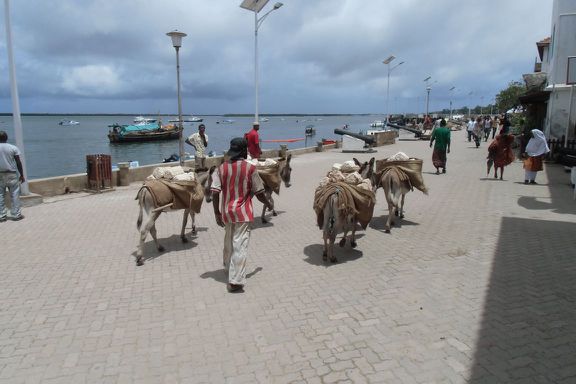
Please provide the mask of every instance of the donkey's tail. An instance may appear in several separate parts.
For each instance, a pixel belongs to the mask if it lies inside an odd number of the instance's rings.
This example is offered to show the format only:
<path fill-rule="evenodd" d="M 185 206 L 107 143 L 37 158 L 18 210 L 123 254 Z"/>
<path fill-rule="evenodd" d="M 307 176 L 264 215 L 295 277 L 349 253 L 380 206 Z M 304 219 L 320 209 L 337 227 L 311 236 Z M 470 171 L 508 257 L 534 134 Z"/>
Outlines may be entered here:
<path fill-rule="evenodd" d="M 142 224 L 143 218 L 143 212 L 144 200 L 146 192 L 145 188 L 141 188 L 137 194 L 136 199 L 137 201 L 138 199 L 139 209 L 139 213 L 137 221 L 137 229 L 140 230 Z"/>

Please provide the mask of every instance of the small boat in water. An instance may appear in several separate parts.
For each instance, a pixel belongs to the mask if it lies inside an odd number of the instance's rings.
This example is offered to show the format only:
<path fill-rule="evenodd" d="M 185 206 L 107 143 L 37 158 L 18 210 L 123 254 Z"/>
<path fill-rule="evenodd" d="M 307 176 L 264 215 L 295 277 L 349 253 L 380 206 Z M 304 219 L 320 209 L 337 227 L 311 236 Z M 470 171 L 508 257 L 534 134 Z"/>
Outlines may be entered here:
<path fill-rule="evenodd" d="M 215 122 L 218 124 L 230 124 L 234 123 L 234 120 L 230 119 L 225 119 L 223 120 Z"/>
<path fill-rule="evenodd" d="M 58 124 L 64 126 L 68 126 L 77 125 L 81 124 L 77 121 L 71 120 L 61 120 Z"/>
<path fill-rule="evenodd" d="M 136 116 L 133 121 L 135 125 L 141 125 L 148 124 L 152 124 L 157 122 L 157 119 L 153 118 L 146 117 L 142 116 Z"/>
<path fill-rule="evenodd" d="M 377 128 L 382 128 L 386 126 L 386 123 L 384 121 L 380 120 L 374 120 L 370 125 L 370 127 Z"/>
<path fill-rule="evenodd" d="M 108 133 L 108 136 L 110 143 L 127 143 L 153 141 L 170 140 L 174 140 L 179 139 L 181 130 L 176 125 L 163 125 L 160 123 L 156 123 L 152 124 L 145 124 L 123 125 L 115 124 L 108 126 L 111 128 Z"/>
<path fill-rule="evenodd" d="M 182 122 L 185 123 L 190 123 L 203 122 L 203 118 L 198 117 L 194 116 L 190 116 L 188 117 L 183 117 Z M 172 119 L 168 121 L 171 123 L 178 123 L 179 120 L 177 119 Z"/>
<path fill-rule="evenodd" d="M 308 136 L 312 136 L 316 134 L 316 129 L 315 131 L 314 125 L 307 125 L 305 129 L 305 135 Z"/>

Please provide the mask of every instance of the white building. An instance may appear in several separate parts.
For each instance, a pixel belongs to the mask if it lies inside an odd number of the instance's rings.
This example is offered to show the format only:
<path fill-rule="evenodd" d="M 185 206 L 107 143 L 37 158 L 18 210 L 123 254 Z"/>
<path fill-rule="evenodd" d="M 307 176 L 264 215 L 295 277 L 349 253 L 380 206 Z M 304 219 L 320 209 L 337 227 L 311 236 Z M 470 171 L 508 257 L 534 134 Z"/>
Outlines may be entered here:
<path fill-rule="evenodd" d="M 546 91 L 550 91 L 550 97 L 548 101 L 546 117 L 544 124 L 544 130 L 547 137 L 552 138 L 560 138 L 564 135 L 572 139 L 576 137 L 574 125 L 576 118 L 576 93 L 569 81 L 576 81 L 576 0 L 553 0 L 551 35 L 549 46 L 545 40 L 537 44 L 542 62 L 542 72 L 547 73 L 547 82 Z M 571 73 L 575 75 L 568 81 L 568 63 L 570 59 Z"/>

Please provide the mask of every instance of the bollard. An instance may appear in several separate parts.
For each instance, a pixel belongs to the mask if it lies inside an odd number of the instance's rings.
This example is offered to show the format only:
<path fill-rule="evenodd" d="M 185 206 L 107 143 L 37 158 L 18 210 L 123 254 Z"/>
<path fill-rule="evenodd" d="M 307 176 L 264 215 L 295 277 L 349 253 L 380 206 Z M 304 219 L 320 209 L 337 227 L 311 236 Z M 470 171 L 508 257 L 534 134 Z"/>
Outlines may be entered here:
<path fill-rule="evenodd" d="M 280 145 L 279 156 L 281 158 L 286 158 L 287 154 L 287 145 L 283 144 Z"/>
<path fill-rule="evenodd" d="M 316 152 L 323 152 L 323 143 L 322 141 L 318 141 L 317 143 Z"/>
<path fill-rule="evenodd" d="M 118 173 L 118 185 L 121 186 L 129 186 L 130 184 L 130 176 L 129 167 L 130 163 L 128 162 L 119 162 L 118 165 L 119 170 Z"/>

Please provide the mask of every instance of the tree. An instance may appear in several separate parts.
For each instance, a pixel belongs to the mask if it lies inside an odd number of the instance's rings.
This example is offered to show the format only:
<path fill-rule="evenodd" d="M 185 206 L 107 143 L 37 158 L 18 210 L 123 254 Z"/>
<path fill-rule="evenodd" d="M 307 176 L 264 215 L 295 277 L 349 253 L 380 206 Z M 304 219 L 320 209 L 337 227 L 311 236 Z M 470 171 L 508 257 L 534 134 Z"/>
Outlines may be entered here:
<path fill-rule="evenodd" d="M 505 112 L 511 109 L 516 107 L 520 104 L 519 99 L 520 96 L 526 93 L 526 87 L 522 82 L 518 81 L 513 81 L 509 83 L 507 88 L 501 91 L 496 96 L 496 104 L 498 112 Z"/>

